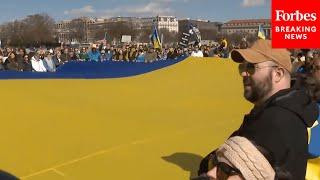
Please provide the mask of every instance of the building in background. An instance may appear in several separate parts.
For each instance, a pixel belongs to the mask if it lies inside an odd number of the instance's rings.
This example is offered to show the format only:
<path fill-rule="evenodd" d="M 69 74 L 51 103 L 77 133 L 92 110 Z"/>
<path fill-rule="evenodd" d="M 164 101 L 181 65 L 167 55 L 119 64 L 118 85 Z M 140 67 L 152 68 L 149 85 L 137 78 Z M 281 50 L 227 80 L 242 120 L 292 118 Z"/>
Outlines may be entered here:
<path fill-rule="evenodd" d="M 186 31 L 185 30 L 186 28 L 188 23 L 190 23 L 194 25 L 200 29 L 203 30 L 217 30 L 215 31 L 219 32 L 219 27 L 223 24 L 220 22 L 212 22 L 208 20 L 196 20 L 186 19 L 183 19 L 179 20 L 179 28 L 180 32 Z"/>
<path fill-rule="evenodd" d="M 70 24 L 71 20 L 65 20 L 61 21 L 57 23 L 56 24 L 56 30 L 59 43 L 63 42 L 68 43 L 66 42 L 70 42 Z"/>
<path fill-rule="evenodd" d="M 159 30 L 163 29 L 167 29 L 170 32 L 178 33 L 179 31 L 179 23 L 176 17 L 172 16 L 157 16 L 156 19 L 157 26 Z"/>
<path fill-rule="evenodd" d="M 179 27 L 177 18 L 172 16 L 159 16 L 155 17 L 115 17 L 107 19 L 91 18 L 84 17 L 71 20 L 66 20 L 56 23 L 56 28 L 57 36 L 60 42 L 68 43 L 77 42 L 92 42 L 97 39 L 96 35 L 98 31 L 102 31 L 107 32 L 111 28 L 116 27 L 115 24 L 123 22 L 124 23 L 130 24 L 130 28 L 134 30 L 150 30 L 150 33 L 154 22 L 156 23 L 159 29 L 166 29 L 170 32 L 178 33 Z"/>
<path fill-rule="evenodd" d="M 103 39 L 105 32 L 119 28 L 118 23 L 129 24 L 129 29 L 141 32 L 140 36 L 146 36 L 146 32 L 151 31 L 153 25 L 155 22 L 159 30 L 165 29 L 174 34 L 185 32 L 188 23 L 191 23 L 199 29 L 204 40 L 212 40 L 219 34 L 225 34 L 230 35 L 235 33 L 238 34 L 258 34 L 259 25 L 261 25 L 264 32 L 267 38 L 271 38 L 271 23 L 270 19 L 256 19 L 234 20 L 229 21 L 225 23 L 217 22 L 212 22 L 208 20 L 197 20 L 183 19 L 179 20 L 173 16 L 158 16 L 156 17 L 114 17 L 106 19 L 100 18 L 90 18 L 84 17 L 71 20 L 66 20 L 56 23 L 56 31 L 59 42 L 69 43 L 76 42 L 82 43 L 83 42 L 92 42 Z"/>
<path fill-rule="evenodd" d="M 90 30 L 89 32 L 90 26 L 91 26 L 97 22 L 96 19 L 85 17 L 80 17 L 82 18 L 78 18 L 71 20 L 66 20 L 56 23 L 56 30 L 59 43 L 63 42 L 65 43 L 82 42 L 89 42 L 90 36 Z"/>
<path fill-rule="evenodd" d="M 223 34 L 227 34 L 240 33 L 257 34 L 259 29 L 259 25 L 261 25 L 262 28 L 265 33 L 266 37 L 269 38 L 271 37 L 271 20 L 269 19 L 246 19 L 244 20 L 231 20 L 225 23 L 221 26 L 221 31 Z"/>

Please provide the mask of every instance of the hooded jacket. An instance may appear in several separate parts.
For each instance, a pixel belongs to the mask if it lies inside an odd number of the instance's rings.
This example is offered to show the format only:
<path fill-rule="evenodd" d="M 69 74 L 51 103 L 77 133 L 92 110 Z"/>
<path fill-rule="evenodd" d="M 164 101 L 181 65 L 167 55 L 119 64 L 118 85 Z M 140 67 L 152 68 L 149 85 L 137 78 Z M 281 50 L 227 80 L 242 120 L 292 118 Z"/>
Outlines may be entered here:
<path fill-rule="evenodd" d="M 317 118 L 318 116 L 318 108 L 316 103 L 311 100 L 305 91 L 296 89 L 286 89 L 278 92 L 269 98 L 262 106 L 253 108 L 249 115 L 245 115 L 243 123 L 239 129 L 232 134 L 232 136 L 243 136 L 253 141 L 257 144 L 265 148 L 270 154 L 269 155 L 274 159 L 269 163 L 289 172 L 293 179 L 304 180 L 305 178 L 308 154 L 308 138 L 307 127 L 311 127 Z"/>
<path fill-rule="evenodd" d="M 244 120 L 240 128 L 230 136 L 243 136 L 265 149 L 267 153 L 268 159 L 273 167 L 277 167 L 290 173 L 292 179 L 304 180 L 305 178 L 308 154 L 308 140 L 307 127 L 311 127 L 317 118 L 318 116 L 318 108 L 316 103 L 312 101 L 310 97 L 303 90 L 295 89 L 287 89 L 277 92 L 272 96 L 262 105 L 258 107 L 254 107 L 249 114 L 245 115 Z M 202 160 L 198 174 L 206 173 L 209 169 L 210 165 L 210 159 L 215 155 L 215 150 Z"/>

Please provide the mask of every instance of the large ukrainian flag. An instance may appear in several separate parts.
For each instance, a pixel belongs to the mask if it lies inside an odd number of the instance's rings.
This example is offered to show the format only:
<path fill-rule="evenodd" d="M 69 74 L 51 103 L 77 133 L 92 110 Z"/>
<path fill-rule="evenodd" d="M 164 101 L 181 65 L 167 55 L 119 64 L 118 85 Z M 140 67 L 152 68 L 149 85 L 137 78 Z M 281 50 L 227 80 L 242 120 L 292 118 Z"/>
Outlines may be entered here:
<path fill-rule="evenodd" d="M 149 179 L 158 180 L 174 180 L 189 179 L 196 176 L 200 160 L 213 149 L 217 148 L 235 129 L 239 128 L 244 113 L 248 112 L 253 106 L 242 98 L 242 79 L 236 72 L 237 64 L 231 61 L 222 61 L 212 58 L 204 58 L 200 61 L 196 58 L 191 57 L 183 61 L 147 73 L 128 76 L 98 79 L 53 79 L 1 80 L 1 122 L 0 140 L 1 144 L 0 153 L 0 180 L 2 170 L 9 172 L 24 180 L 116 180 L 120 179 L 141 180 Z M 309 161 L 308 167 L 309 179 L 316 180 L 319 176 L 319 158 Z M 119 63 L 120 68 L 113 65 L 107 70 L 116 73 L 120 71 L 130 71 L 138 66 L 148 66 L 152 64 L 125 64 Z M 229 107 L 238 107 L 231 111 Z"/>
<path fill-rule="evenodd" d="M 221 61 L 211 58 L 201 60 L 191 57 L 183 61 L 151 72 L 132 76 L 98 79 L 55 79 L 1 80 L 1 107 L 0 160 L 0 169 L 8 172 L 24 180 L 120 180 L 124 179 L 137 180 L 174 180 L 189 179 L 196 176 L 199 164 L 202 157 L 222 143 L 235 129 L 239 127 L 244 113 L 250 111 L 251 105 L 242 98 L 241 77 L 237 75 L 237 65 L 231 61 Z M 125 64 L 120 62 L 118 71 L 130 71 L 138 66 L 150 66 L 157 63 L 147 64 L 129 63 Z M 235 110 L 230 111 L 230 106 L 238 106 Z"/>

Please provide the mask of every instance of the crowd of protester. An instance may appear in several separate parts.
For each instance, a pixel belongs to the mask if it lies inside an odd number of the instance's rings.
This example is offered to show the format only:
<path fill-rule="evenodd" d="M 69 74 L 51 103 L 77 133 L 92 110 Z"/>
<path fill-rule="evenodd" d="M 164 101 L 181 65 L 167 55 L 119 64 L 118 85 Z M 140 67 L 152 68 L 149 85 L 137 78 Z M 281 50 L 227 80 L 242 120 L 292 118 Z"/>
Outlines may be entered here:
<path fill-rule="evenodd" d="M 191 56 L 196 57 L 213 57 L 228 58 L 231 44 L 228 47 L 228 45 L 224 38 L 219 44 L 209 45 L 199 45 L 189 46 L 185 48 L 179 47 L 164 47 L 161 49 L 155 49 L 150 45 L 127 44 L 119 46 L 120 45 L 115 46 L 108 44 L 93 44 L 89 47 L 82 47 L 76 48 L 63 45 L 59 47 L 51 48 L 42 47 L 38 48 L 16 48 L 10 47 L 0 48 L 0 71 L 6 70 L 17 71 L 51 72 L 55 72 L 59 66 L 70 61 L 91 61 L 95 62 L 112 61 L 147 63 L 151 63 L 156 61 L 173 60 L 178 58 Z M 319 56 L 318 51 L 301 52 L 297 52 L 293 49 L 292 54 L 293 71 L 299 71 L 300 66 L 304 66 L 308 67 L 313 56 Z"/>
<path fill-rule="evenodd" d="M 101 45 L 92 44 L 90 47 L 83 47 L 75 48 L 62 45 L 61 47 L 51 48 L 42 47 L 38 48 L 14 48 L 10 47 L 0 48 L 0 70 L 23 71 L 46 72 L 55 72 L 59 66 L 70 61 L 92 61 L 96 62 L 111 61 L 136 62 L 145 63 L 151 63 L 155 61 L 172 60 L 182 57 L 192 56 L 197 57 L 224 57 L 223 51 L 224 47 L 214 45 L 190 46 L 186 48 L 176 47 L 165 47 L 161 49 L 155 49 L 149 45 L 140 45 L 130 44 L 119 46 L 113 46 L 109 44 Z"/>
<path fill-rule="evenodd" d="M 293 74 L 292 74 L 294 78 L 299 74 L 303 74 L 309 72 L 312 68 L 315 59 L 319 59 L 320 57 L 320 51 L 316 49 L 314 50 L 291 50 L 291 60 L 293 68 Z"/>

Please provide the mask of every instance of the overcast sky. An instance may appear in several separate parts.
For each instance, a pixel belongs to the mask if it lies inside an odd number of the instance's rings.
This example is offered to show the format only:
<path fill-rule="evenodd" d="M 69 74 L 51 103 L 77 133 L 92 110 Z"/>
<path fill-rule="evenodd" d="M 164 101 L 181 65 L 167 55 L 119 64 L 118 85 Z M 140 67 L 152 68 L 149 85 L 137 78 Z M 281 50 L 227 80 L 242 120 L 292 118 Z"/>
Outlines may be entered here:
<path fill-rule="evenodd" d="M 172 15 L 177 17 L 180 19 L 185 18 L 198 19 L 202 19 L 214 21 L 225 21 L 233 19 L 264 18 L 270 18 L 271 7 L 270 0 L 89 0 L 48 0 L 8 0 L 3 2 L 0 7 L 0 23 L 11 21 L 23 18 L 29 15 L 39 13 L 46 13 L 52 17 L 57 21 L 81 16 L 96 17 L 106 17 L 125 16 L 148 17 L 158 15 Z"/>

